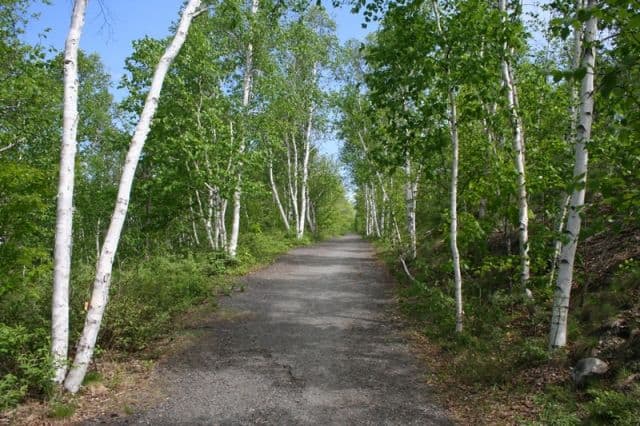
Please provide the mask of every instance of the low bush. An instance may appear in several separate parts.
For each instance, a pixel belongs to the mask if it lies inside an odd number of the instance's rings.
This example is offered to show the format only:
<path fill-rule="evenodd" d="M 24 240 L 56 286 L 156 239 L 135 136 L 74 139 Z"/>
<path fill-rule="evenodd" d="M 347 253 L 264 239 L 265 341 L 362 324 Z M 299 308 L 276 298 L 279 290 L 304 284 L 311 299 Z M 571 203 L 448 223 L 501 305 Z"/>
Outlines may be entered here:
<path fill-rule="evenodd" d="M 52 374 L 51 361 L 49 356 L 48 331 L 43 329 L 29 330 L 23 326 L 10 326 L 0 323 L 0 411 L 11 407 L 27 396 L 49 394 L 52 389 Z"/>
<path fill-rule="evenodd" d="M 97 354 L 106 349 L 128 352 L 147 350 L 152 342 L 172 330 L 176 316 L 190 307 L 223 292 L 229 292 L 231 276 L 241 275 L 259 263 L 270 262 L 278 255 L 297 245 L 308 243 L 308 238 L 300 241 L 281 232 L 264 232 L 254 229 L 254 233 L 243 233 L 238 258 L 232 259 L 223 252 L 202 251 L 174 254 L 158 253 L 138 258 L 130 258 L 115 264 L 108 303 L 98 340 Z M 49 338 L 50 274 L 40 274 L 19 288 L 3 293 L 0 304 L 0 411 L 12 407 L 27 397 L 41 397 L 50 395 L 53 389 Z M 70 307 L 70 346 L 76 340 L 82 329 L 95 269 L 91 261 L 78 262 L 73 267 Z M 66 417 L 67 407 L 61 406 L 53 410 L 52 417 Z"/>

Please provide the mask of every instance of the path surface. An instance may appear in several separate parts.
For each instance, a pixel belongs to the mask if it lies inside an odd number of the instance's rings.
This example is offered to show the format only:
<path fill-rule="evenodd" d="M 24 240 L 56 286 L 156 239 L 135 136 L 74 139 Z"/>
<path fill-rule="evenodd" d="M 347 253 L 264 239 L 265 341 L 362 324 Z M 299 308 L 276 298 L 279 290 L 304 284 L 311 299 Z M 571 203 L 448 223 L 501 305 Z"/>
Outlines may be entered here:
<path fill-rule="evenodd" d="M 196 344 L 162 366 L 169 398 L 148 412 L 126 419 L 126 423 L 167 424 L 260 424 L 281 425 L 304 424 L 331 425 L 388 424 L 450 424 L 444 413 L 429 400 L 429 391 L 424 384 L 424 368 L 412 356 L 399 330 L 389 316 L 392 300 L 392 290 L 389 278 L 375 260 L 371 245 L 354 235 L 291 251 L 272 266 L 246 277 L 246 290 L 221 301 L 223 316 L 202 324 L 203 332 Z"/>

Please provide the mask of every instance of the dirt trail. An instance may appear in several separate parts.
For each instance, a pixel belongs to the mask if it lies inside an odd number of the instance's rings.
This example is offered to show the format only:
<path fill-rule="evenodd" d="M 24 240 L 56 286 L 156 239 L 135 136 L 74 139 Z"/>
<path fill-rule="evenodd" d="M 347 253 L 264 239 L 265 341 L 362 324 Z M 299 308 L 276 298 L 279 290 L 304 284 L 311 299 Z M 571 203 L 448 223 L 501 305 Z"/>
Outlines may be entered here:
<path fill-rule="evenodd" d="M 351 235 L 327 242 L 293 250 L 273 265 L 245 278 L 246 291 L 221 301 L 222 314 L 201 325 L 202 333 L 195 344 L 161 366 L 168 396 L 158 407 L 117 422 L 131 424 L 270 424 L 274 425 L 305 424 L 331 425 L 380 424 L 451 424 L 444 413 L 429 400 L 429 390 L 424 384 L 422 367 L 410 353 L 407 345 L 389 314 L 393 302 L 391 282 L 375 259 L 371 246 L 357 236 Z"/>

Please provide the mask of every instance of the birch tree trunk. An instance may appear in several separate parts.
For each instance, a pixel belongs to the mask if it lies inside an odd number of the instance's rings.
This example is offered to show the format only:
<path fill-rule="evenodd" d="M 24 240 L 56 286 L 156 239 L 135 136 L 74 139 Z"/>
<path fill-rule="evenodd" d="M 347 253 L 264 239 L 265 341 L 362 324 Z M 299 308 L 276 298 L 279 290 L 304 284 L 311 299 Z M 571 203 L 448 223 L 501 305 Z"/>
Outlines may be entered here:
<path fill-rule="evenodd" d="M 200 216 L 204 226 L 206 235 L 207 236 L 207 240 L 211 249 L 214 251 L 215 247 L 214 239 L 212 234 L 211 221 L 210 214 L 205 215 L 202 201 L 200 196 L 200 192 L 197 190 L 195 190 L 195 194 Z"/>
<path fill-rule="evenodd" d="M 274 200 L 277 206 L 282 220 L 286 230 L 288 233 L 290 230 L 290 225 L 285 212 L 279 196 L 278 190 L 274 179 L 273 172 L 273 162 L 271 158 L 269 161 L 269 177 L 273 194 Z"/>
<path fill-rule="evenodd" d="M 558 236 L 554 244 L 554 249 L 552 263 L 552 267 L 549 278 L 549 287 L 553 286 L 553 283 L 558 265 L 558 261 L 561 253 L 562 247 L 562 241 L 560 236 L 563 232 L 564 228 L 564 224 L 567 216 L 571 198 L 570 196 L 566 196 L 563 201 L 561 208 L 561 212 L 558 220 L 557 227 L 556 231 Z"/>
<path fill-rule="evenodd" d="M 523 291 L 527 292 L 527 287 L 530 276 L 530 263 L 528 233 L 528 201 L 526 185 L 525 154 L 524 126 L 520 115 L 517 88 L 514 77 L 514 73 L 510 62 L 508 56 L 511 50 L 506 41 L 503 47 L 503 57 L 501 63 L 503 82 L 507 91 L 507 100 L 513 134 L 513 145 L 515 165 L 517 174 L 518 204 L 518 213 L 519 250 L 521 267 L 521 286 Z M 506 25 L 507 17 L 507 11 L 506 0 L 499 0 L 499 8 L 503 15 L 503 24 Z"/>
<path fill-rule="evenodd" d="M 570 108 L 571 118 L 571 129 L 570 140 L 575 141 L 577 137 L 577 126 L 579 110 L 580 94 L 574 79 L 571 86 L 571 104 Z M 582 48 L 583 28 L 580 26 L 574 29 L 574 33 L 572 59 L 572 65 L 574 69 L 578 69 L 580 67 L 582 58 Z M 584 0 L 575 0 L 575 7 L 577 11 L 584 8 Z"/>
<path fill-rule="evenodd" d="M 54 267 L 52 305 L 52 323 L 51 328 L 52 338 L 51 349 L 54 368 L 54 381 L 61 384 L 67 372 L 67 364 L 69 329 L 69 293 L 72 247 L 73 201 L 75 170 L 75 157 L 77 149 L 78 103 L 78 49 L 86 12 L 87 0 L 76 0 L 74 3 L 70 27 L 65 44 L 64 59 L 64 89 L 63 124 L 58 190 L 54 258 Z"/>
<path fill-rule="evenodd" d="M 377 238 L 381 238 L 381 229 L 378 222 L 378 217 L 376 195 L 375 188 L 373 184 L 369 184 L 369 194 L 371 218 L 373 230 Z"/>
<path fill-rule="evenodd" d="M 93 354 L 98 333 L 108 298 L 109 290 L 114 259 L 126 216 L 135 172 L 145 141 L 150 129 L 151 122 L 157 108 L 164 79 L 172 62 L 180 50 L 185 40 L 192 20 L 202 0 L 189 0 L 183 11 L 175 36 L 163 54 L 155 70 L 150 89 L 137 125 L 127 154 L 120 181 L 115 207 L 98 262 L 91 300 L 73 364 L 65 381 L 65 388 L 73 394 L 78 391 L 85 376 L 88 366 Z"/>
<path fill-rule="evenodd" d="M 582 65 L 586 72 L 582 80 L 580 92 L 580 105 L 576 139 L 574 147 L 575 162 L 573 175 L 574 187 L 571 197 L 569 212 L 566 228 L 566 235 L 567 241 L 563 246 L 561 251 L 552 312 L 549 343 L 550 349 L 565 347 L 567 338 L 567 325 L 575 255 L 580 232 L 582 211 L 584 207 L 588 166 L 588 155 L 587 144 L 590 140 L 593 119 L 594 99 L 594 78 L 596 59 L 597 18 L 592 14 L 585 25 Z M 597 0 L 586 0 L 586 7 L 592 11 L 597 7 Z"/>
<path fill-rule="evenodd" d="M 459 140 L 457 124 L 457 110 L 455 89 L 451 85 L 450 79 L 451 79 L 450 71 L 447 67 L 446 72 L 448 88 L 447 87 L 449 116 L 448 116 L 452 149 L 452 164 L 450 194 L 450 242 L 454 275 L 455 300 L 456 304 L 456 332 L 462 332 L 464 313 L 462 299 L 462 282 L 459 251 L 457 243 L 457 190 L 459 158 Z M 437 0 L 433 0 L 432 4 L 435 14 L 438 33 L 444 37 L 440 19 L 440 9 Z"/>
<path fill-rule="evenodd" d="M 219 238 L 219 242 L 218 246 L 222 249 L 226 251 L 227 249 L 227 233 L 225 220 L 226 216 L 226 212 L 228 204 L 228 200 L 219 197 L 218 202 L 219 202 L 218 211 L 218 215 L 216 218 L 216 227 L 217 237 Z"/>
<path fill-rule="evenodd" d="M 450 199 L 450 219 L 451 223 L 450 234 L 450 240 L 454 273 L 455 300 L 456 302 L 456 332 L 463 332 L 463 319 L 464 315 L 462 299 L 462 282 L 459 251 L 457 243 L 457 191 L 458 175 L 459 153 L 459 142 L 457 124 L 457 119 L 456 96 L 454 91 L 451 87 L 449 90 L 449 111 L 450 133 L 452 148 L 452 161 Z"/>
<path fill-rule="evenodd" d="M 289 194 L 295 223 L 296 235 L 298 231 L 300 219 L 300 217 L 298 206 L 298 158 L 295 138 L 292 135 L 292 143 L 290 144 L 288 140 L 285 140 L 287 151 L 287 168 L 288 174 Z M 291 157 L 291 144 L 293 147 L 293 160 Z"/>
<path fill-rule="evenodd" d="M 230 238 L 228 246 L 228 252 L 231 257 L 235 257 L 237 253 L 237 249 L 240 227 L 241 195 L 242 174 L 243 164 L 243 157 L 245 150 L 245 140 L 241 137 L 239 151 L 239 160 L 237 166 L 238 170 L 236 188 L 233 195 L 233 207 L 232 226 Z M 253 78 L 253 45 L 250 41 L 247 46 L 245 61 L 245 66 L 243 80 L 243 93 L 242 106 L 245 113 L 249 104 Z M 252 0 L 251 11 L 251 16 L 255 16 L 258 10 L 259 4 L 259 0 Z"/>
<path fill-rule="evenodd" d="M 199 237 L 198 235 L 196 223 L 196 215 L 193 208 L 193 201 L 191 196 L 189 196 L 189 208 L 191 216 L 192 231 L 195 245 L 198 246 L 200 245 Z"/>
<path fill-rule="evenodd" d="M 371 234 L 371 229 L 370 210 L 369 195 L 368 186 L 364 185 L 364 195 L 365 217 L 365 234 L 368 238 Z"/>
<path fill-rule="evenodd" d="M 302 170 L 300 209 L 299 215 L 301 219 L 298 222 L 297 235 L 297 239 L 302 239 L 304 235 L 305 225 L 305 218 L 307 214 L 308 185 L 309 165 L 313 116 L 313 104 L 309 108 L 309 114 L 307 126 L 305 134 Z M 313 75 L 315 78 L 316 72 L 316 65 L 313 66 Z"/>
<path fill-rule="evenodd" d="M 416 208 L 417 182 L 417 177 L 413 179 L 411 161 L 407 153 L 405 161 L 405 172 L 406 176 L 405 191 L 406 217 L 406 222 L 407 232 L 409 236 L 409 243 L 410 245 L 409 250 L 410 258 L 415 260 L 417 256 L 416 220 Z"/>

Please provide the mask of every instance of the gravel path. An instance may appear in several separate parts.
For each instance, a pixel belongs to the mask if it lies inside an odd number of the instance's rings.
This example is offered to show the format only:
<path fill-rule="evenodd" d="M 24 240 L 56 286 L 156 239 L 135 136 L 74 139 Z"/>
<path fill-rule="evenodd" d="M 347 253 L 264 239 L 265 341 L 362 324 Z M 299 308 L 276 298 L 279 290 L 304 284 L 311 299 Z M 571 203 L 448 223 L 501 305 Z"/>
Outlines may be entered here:
<path fill-rule="evenodd" d="M 450 424 L 444 413 L 429 400 L 429 390 L 424 384 L 422 368 L 410 353 L 407 345 L 389 314 L 392 302 L 392 286 L 384 270 L 375 260 L 371 246 L 357 236 L 352 235 L 311 246 L 295 249 L 271 266 L 245 278 L 246 291 L 220 301 L 222 314 L 202 324 L 202 333 L 195 344 L 166 363 L 160 372 L 166 380 L 168 398 L 150 411 L 122 419 L 119 423 L 166 424 L 216 424 L 225 425 L 248 424 L 290 425 L 307 424 L 329 425 L 384 424 Z"/>

